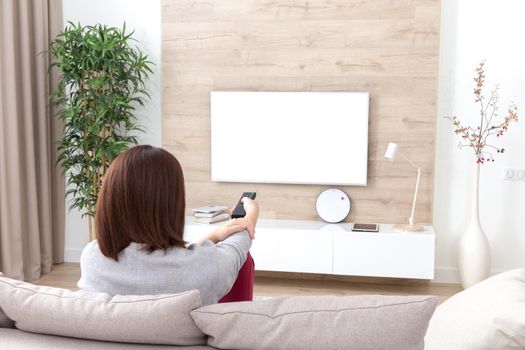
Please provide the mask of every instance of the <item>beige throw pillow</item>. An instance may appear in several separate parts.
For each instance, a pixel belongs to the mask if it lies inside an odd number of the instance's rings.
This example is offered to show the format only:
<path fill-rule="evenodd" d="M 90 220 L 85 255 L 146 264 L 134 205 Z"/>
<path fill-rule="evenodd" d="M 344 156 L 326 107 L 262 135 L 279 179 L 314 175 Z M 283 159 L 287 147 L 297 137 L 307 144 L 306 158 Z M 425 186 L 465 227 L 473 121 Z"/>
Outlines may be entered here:
<path fill-rule="evenodd" d="M 118 342 L 177 345 L 200 345 L 206 343 L 205 336 L 196 326 L 189 314 L 190 311 L 197 308 L 201 305 L 199 291 L 193 291 L 172 295 L 144 296 L 110 296 L 104 293 L 74 292 L 68 290 L 34 285 L 0 276 L 0 306 L 8 317 L 14 321 L 18 329 L 31 332 L 88 339 Z"/>
<path fill-rule="evenodd" d="M 453 296 L 438 307 L 430 323 L 426 338 L 427 350 L 441 350 L 445 349 L 458 350 L 489 350 L 512 349 L 525 349 L 525 269 L 517 269 L 497 275 L 475 285 Z"/>
<path fill-rule="evenodd" d="M 424 346 L 423 339 L 431 316 L 437 304 L 436 298 L 429 296 L 350 296 L 346 297 L 328 296 L 316 297 L 288 297 L 252 302 L 233 303 L 210 305 L 190 312 L 199 327 L 209 336 L 208 345 L 222 349 L 271 349 L 275 350 L 312 349 L 379 350 L 383 349 L 396 350 L 422 350 Z"/>

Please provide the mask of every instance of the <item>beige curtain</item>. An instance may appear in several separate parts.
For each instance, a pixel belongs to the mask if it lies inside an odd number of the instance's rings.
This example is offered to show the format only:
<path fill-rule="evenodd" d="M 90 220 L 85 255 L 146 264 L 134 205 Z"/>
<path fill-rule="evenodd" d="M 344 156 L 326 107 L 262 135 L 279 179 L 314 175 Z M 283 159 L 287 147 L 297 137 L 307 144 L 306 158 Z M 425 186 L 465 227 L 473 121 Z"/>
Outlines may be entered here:
<path fill-rule="evenodd" d="M 64 234 L 64 182 L 55 163 L 56 156 L 55 141 L 60 129 L 51 112 L 47 97 L 56 78 L 49 75 L 47 69 L 49 61 L 48 56 L 42 52 L 47 49 L 49 41 L 62 29 L 61 0 L 0 0 L 0 271 L 13 278 L 30 280 L 38 278 L 51 270 L 53 263 L 63 262 Z"/>

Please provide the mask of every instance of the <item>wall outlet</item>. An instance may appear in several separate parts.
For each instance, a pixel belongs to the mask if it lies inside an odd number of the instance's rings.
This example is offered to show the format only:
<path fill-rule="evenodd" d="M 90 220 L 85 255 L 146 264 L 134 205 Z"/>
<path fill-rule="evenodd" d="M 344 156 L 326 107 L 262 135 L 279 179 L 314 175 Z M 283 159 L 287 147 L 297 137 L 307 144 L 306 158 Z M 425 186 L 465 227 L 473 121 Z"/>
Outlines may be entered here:
<path fill-rule="evenodd" d="M 505 171 L 504 178 L 505 180 L 514 181 L 525 181 L 525 168 L 506 168 Z"/>

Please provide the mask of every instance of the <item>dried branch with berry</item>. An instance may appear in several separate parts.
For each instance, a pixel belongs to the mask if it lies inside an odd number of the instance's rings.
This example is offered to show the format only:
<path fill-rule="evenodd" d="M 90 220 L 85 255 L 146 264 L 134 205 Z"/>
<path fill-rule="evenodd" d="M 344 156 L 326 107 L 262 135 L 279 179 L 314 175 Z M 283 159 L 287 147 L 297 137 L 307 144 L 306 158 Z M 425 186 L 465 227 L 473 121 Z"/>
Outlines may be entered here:
<path fill-rule="evenodd" d="M 495 137 L 498 138 L 502 136 L 508 131 L 509 125 L 513 122 L 518 122 L 518 107 L 512 102 L 503 118 L 498 115 L 499 87 L 497 84 L 492 91 L 487 102 L 482 94 L 485 81 L 485 73 L 484 68 L 485 64 L 483 60 L 475 70 L 476 75 L 474 79 L 475 83 L 474 93 L 475 97 L 475 103 L 479 103 L 480 113 L 480 121 L 478 126 L 475 127 L 463 125 L 457 116 L 451 117 L 447 117 L 453 124 L 455 134 L 459 135 L 462 139 L 458 146 L 461 148 L 468 147 L 474 150 L 476 157 L 476 163 L 481 164 L 488 162 L 494 162 L 493 152 L 504 153 L 506 149 L 497 147 L 489 142 Z"/>

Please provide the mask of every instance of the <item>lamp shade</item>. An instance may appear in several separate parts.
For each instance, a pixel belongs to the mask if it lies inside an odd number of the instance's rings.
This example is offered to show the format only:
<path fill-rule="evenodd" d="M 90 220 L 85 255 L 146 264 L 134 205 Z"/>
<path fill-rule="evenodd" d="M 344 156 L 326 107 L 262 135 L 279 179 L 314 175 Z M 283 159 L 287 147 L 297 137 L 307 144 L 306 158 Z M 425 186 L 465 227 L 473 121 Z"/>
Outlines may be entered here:
<path fill-rule="evenodd" d="M 389 143 L 386 151 L 384 157 L 389 160 L 393 161 L 394 160 L 397 153 L 398 147 L 399 146 L 395 143 Z"/>

